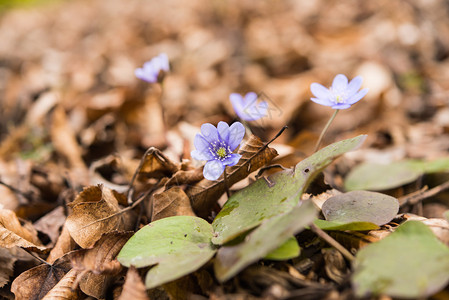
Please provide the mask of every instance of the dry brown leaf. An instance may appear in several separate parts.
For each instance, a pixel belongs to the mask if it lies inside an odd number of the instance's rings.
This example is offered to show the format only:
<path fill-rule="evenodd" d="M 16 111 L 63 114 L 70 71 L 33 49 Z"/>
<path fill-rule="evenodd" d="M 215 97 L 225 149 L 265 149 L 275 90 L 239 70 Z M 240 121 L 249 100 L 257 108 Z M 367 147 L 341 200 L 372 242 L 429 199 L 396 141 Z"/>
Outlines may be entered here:
<path fill-rule="evenodd" d="M 139 175 L 143 175 L 149 178 L 155 178 L 157 179 L 165 177 L 170 177 L 178 171 L 179 167 L 167 157 L 157 148 L 152 147 L 148 149 L 143 161 L 139 170 Z"/>
<path fill-rule="evenodd" d="M 67 119 L 67 116 L 62 106 L 58 105 L 55 109 L 53 113 L 53 120 L 51 128 L 51 135 L 52 143 L 55 148 L 55 150 L 68 160 L 69 164 L 72 168 L 79 169 L 87 169 L 82 159 L 82 152 L 81 148 L 77 142 L 74 131 L 70 126 Z"/>
<path fill-rule="evenodd" d="M 26 271 L 22 273 L 12 282 L 11 291 L 14 293 L 17 300 L 42 299 L 65 275 L 70 269 L 70 263 L 66 257 L 59 259 L 53 264 L 42 264 Z"/>
<path fill-rule="evenodd" d="M 127 202 L 125 196 L 100 185 L 101 186 L 91 186 L 83 190 L 70 205 L 73 211 L 67 218 L 66 224 L 72 238 L 83 248 L 87 248 L 91 247 L 100 239 L 103 234 L 116 230 L 132 230 L 134 223 L 129 213 L 120 213 L 119 203 Z"/>
<path fill-rule="evenodd" d="M 159 194 L 155 194 L 153 197 L 152 222 L 163 218 L 174 216 L 195 216 L 190 203 L 190 200 L 184 191 L 179 187 L 174 187 Z"/>
<path fill-rule="evenodd" d="M 131 300 L 129 299 L 138 300 L 149 300 L 148 294 L 147 294 L 145 285 L 144 284 L 136 269 L 132 265 L 128 271 L 126 277 L 125 283 L 124 283 L 122 292 L 118 300 Z"/>
<path fill-rule="evenodd" d="M 64 211 L 64 209 L 61 205 L 44 216 L 34 223 L 34 228 L 48 235 L 51 241 L 51 245 L 50 246 L 54 244 L 58 239 L 60 234 L 60 228 L 64 225 L 66 217 Z"/>
<path fill-rule="evenodd" d="M 74 300 L 78 299 L 78 290 L 72 290 L 72 287 L 77 277 L 78 272 L 72 269 L 48 292 L 42 300 Z"/>
<path fill-rule="evenodd" d="M 0 247 L 9 248 L 15 247 L 15 246 L 27 248 L 32 248 L 33 250 L 44 251 L 49 250 L 42 245 L 37 236 L 37 232 L 30 226 L 22 226 L 19 221 L 15 213 L 12 211 L 4 209 L 0 209 Z"/>
<path fill-rule="evenodd" d="M 51 251 L 50 252 L 48 257 L 47 258 L 47 262 L 52 263 L 54 262 L 65 254 L 71 251 L 76 247 L 76 243 L 75 242 L 70 235 L 70 234 L 65 223 L 59 237 L 55 245 Z"/>
<path fill-rule="evenodd" d="M 13 254 L 10 249 L 2 248 L 0 248 L 0 288 L 7 284 L 9 282 L 9 278 L 13 275 L 14 271 L 13 273 L 14 264 L 17 259 Z"/>
<path fill-rule="evenodd" d="M 256 136 L 252 135 L 245 145 L 239 149 L 238 153 L 242 155 L 242 157 L 237 165 L 231 167 L 227 170 L 228 176 L 228 185 L 230 186 L 248 176 L 252 172 L 269 163 L 277 154 L 276 150 L 268 147 L 258 153 L 258 152 L 265 144 Z M 187 189 L 186 193 L 191 200 L 194 211 L 200 216 L 204 217 L 208 215 L 211 209 L 218 199 L 225 191 L 223 177 L 220 177 L 220 179 L 216 181 L 211 181 L 204 179 L 192 187 Z"/>
<path fill-rule="evenodd" d="M 167 189 L 173 186 L 177 186 L 186 184 L 187 185 L 191 185 L 198 182 L 203 179 L 204 179 L 203 175 L 202 168 L 196 168 L 196 169 L 184 171 L 185 170 L 180 170 L 177 172 L 166 182 L 165 187 Z"/>
<path fill-rule="evenodd" d="M 123 246 L 133 234 L 133 232 L 125 232 L 113 231 L 102 236 L 92 249 L 82 249 L 71 253 L 70 258 L 73 268 L 83 273 L 80 283 L 80 289 L 86 294 L 94 297 L 98 299 L 104 298 L 107 289 L 118 273 L 122 270 L 122 266 L 120 264 L 115 258 L 118 254 Z"/>

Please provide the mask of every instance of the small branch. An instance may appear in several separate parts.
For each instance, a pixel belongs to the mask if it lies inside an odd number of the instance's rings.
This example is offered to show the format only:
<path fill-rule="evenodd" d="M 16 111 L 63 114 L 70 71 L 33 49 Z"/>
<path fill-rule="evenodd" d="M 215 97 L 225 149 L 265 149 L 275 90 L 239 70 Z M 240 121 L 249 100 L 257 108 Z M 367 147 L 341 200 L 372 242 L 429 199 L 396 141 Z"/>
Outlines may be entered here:
<path fill-rule="evenodd" d="M 310 229 L 319 236 L 319 237 L 332 246 L 337 250 L 347 259 L 351 262 L 356 258 L 350 253 L 350 252 L 334 239 L 330 236 L 324 231 L 318 227 L 313 223 L 311 224 L 310 225 Z"/>
<path fill-rule="evenodd" d="M 398 198 L 399 204 L 400 202 L 400 207 L 402 207 L 408 204 L 409 205 L 414 205 L 423 200 L 431 197 L 445 190 L 449 189 L 449 181 L 448 181 L 429 190 L 428 191 L 426 187 L 422 189 L 416 193 L 414 193 Z"/>
<path fill-rule="evenodd" d="M 317 151 L 319 148 L 323 138 L 325 134 L 330 126 L 330 125 L 336 116 L 339 111 L 339 109 L 336 109 L 334 113 L 329 120 L 325 126 L 319 137 L 319 138 L 315 147 L 313 153 L 317 152 Z"/>

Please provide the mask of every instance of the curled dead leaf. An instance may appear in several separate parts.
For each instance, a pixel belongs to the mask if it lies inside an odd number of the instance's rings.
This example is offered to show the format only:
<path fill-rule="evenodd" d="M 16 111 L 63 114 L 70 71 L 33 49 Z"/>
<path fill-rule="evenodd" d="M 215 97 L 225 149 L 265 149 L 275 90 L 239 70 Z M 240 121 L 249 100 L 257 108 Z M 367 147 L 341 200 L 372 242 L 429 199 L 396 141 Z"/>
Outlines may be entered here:
<path fill-rule="evenodd" d="M 32 226 L 22 226 L 19 221 L 16 215 L 13 211 L 5 209 L 0 209 L 0 247 L 11 248 L 16 246 L 26 248 L 30 248 L 34 250 L 42 252 L 48 250 L 47 248 L 43 246 L 37 236 L 37 233 Z"/>
<path fill-rule="evenodd" d="M 167 157 L 158 149 L 154 147 L 148 149 L 139 169 L 139 176 L 145 176 L 149 178 L 155 178 L 157 179 L 165 177 L 169 177 L 178 171 L 179 167 Z"/>
<path fill-rule="evenodd" d="M 84 248 L 92 247 L 101 237 L 104 234 L 114 230 L 131 230 L 134 225 L 132 215 L 128 213 L 120 213 L 119 203 L 126 203 L 126 197 L 122 194 L 116 192 L 100 185 L 101 186 L 92 186 L 84 189 L 70 205 L 73 211 L 68 217 L 66 223 L 67 228 L 70 234 L 77 244 Z"/>
<path fill-rule="evenodd" d="M 228 176 L 228 185 L 230 186 L 248 176 L 252 172 L 269 163 L 277 154 L 276 150 L 269 147 L 262 148 L 266 145 L 256 136 L 252 135 L 246 143 L 239 149 L 238 153 L 242 155 L 242 157 L 237 165 L 231 167 L 227 170 Z M 204 217 L 208 215 L 211 209 L 218 199 L 225 191 L 223 177 L 220 177 L 220 179 L 216 181 L 211 181 L 204 179 L 187 189 L 186 193 L 191 200 L 194 211 L 200 216 Z"/>
<path fill-rule="evenodd" d="M 14 271 L 13 273 L 14 264 L 17 259 L 13 253 L 11 253 L 11 249 L 1 248 L 0 249 L 0 288 L 7 284 L 9 282 L 9 278 L 13 275 Z"/>
<path fill-rule="evenodd" d="M 179 187 L 174 187 L 159 194 L 154 194 L 153 199 L 152 222 L 167 217 L 184 215 L 191 216 L 195 216 L 190 203 L 190 200 L 183 190 Z"/>
<path fill-rule="evenodd" d="M 69 252 L 75 248 L 76 247 L 76 243 L 75 242 L 70 235 L 70 234 L 65 223 L 62 230 L 60 235 L 57 240 L 55 245 L 51 251 L 50 252 L 48 257 L 47 258 L 47 262 L 52 263 L 65 254 Z"/>

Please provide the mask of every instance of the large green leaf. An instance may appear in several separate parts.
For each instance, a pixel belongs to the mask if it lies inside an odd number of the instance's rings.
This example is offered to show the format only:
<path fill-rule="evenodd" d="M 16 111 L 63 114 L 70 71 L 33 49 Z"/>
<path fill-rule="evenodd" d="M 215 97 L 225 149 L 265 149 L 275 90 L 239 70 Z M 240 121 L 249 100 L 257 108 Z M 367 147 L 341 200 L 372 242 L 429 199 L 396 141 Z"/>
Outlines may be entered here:
<path fill-rule="evenodd" d="M 280 246 L 266 255 L 264 258 L 270 260 L 279 260 L 279 261 L 291 259 L 299 256 L 300 254 L 300 247 L 295 237 L 291 237 L 285 242 Z"/>
<path fill-rule="evenodd" d="M 415 181 L 422 175 L 428 173 L 445 172 L 449 171 L 449 158 L 442 158 L 431 161 L 411 160 L 398 161 L 389 164 L 363 163 L 355 167 L 348 175 L 345 180 L 345 190 L 365 190 L 380 191 L 395 188 Z"/>
<path fill-rule="evenodd" d="M 386 294 L 393 297 L 404 298 L 424 298 L 433 294 L 444 288 L 449 281 L 449 248 L 439 241 L 427 226 L 417 221 L 408 221 L 397 228 L 395 232 L 378 242 L 366 246 L 357 253 L 354 263 L 354 272 L 352 280 L 357 296 L 361 297 L 371 294 L 379 295 Z"/>
<path fill-rule="evenodd" d="M 358 222 L 360 221 L 352 222 L 346 222 L 348 223 L 340 222 L 329 221 L 325 220 L 318 219 L 314 221 L 314 224 L 318 227 L 323 230 L 334 231 L 343 231 L 347 230 L 356 231 L 362 231 L 375 230 L 379 229 L 379 226 L 373 223 L 369 222 Z"/>
<path fill-rule="evenodd" d="M 366 138 L 366 134 L 357 137 L 341 141 L 328 146 L 322 149 L 306 159 L 297 164 L 295 168 L 276 173 L 266 178 L 262 178 L 231 196 L 215 219 L 212 225 L 216 234 L 212 242 L 220 245 L 230 241 L 241 234 L 261 224 L 264 220 L 290 211 L 299 201 L 301 195 L 313 179 L 319 173 L 335 159 L 346 152 L 357 149 Z"/>
<path fill-rule="evenodd" d="M 303 229 L 315 219 L 317 212 L 312 202 L 308 201 L 294 206 L 289 212 L 275 216 L 265 221 L 257 228 L 248 235 L 243 242 L 235 246 L 225 246 L 219 249 L 214 264 L 215 273 L 218 280 L 222 282 L 227 280 L 238 273 L 244 268 L 254 262 L 264 257 L 287 241 L 293 235 L 299 232 Z"/>
<path fill-rule="evenodd" d="M 216 251 L 211 241 L 213 234 L 212 226 L 205 220 L 197 217 L 189 216 L 177 216 L 166 218 L 153 222 L 139 230 L 125 245 L 122 249 L 117 258 L 120 263 L 126 266 L 145 267 L 157 264 L 155 267 L 151 268 L 147 274 L 146 281 L 146 287 L 151 288 L 175 280 L 196 270 L 212 258 Z"/>
<path fill-rule="evenodd" d="M 391 221 L 396 215 L 399 209 L 399 204 L 397 199 L 391 196 L 375 192 L 363 191 L 354 191 L 334 196 L 328 199 L 323 203 L 322 208 L 323 215 L 325 216 L 326 220 L 343 223 L 358 222 L 370 222 L 379 225 L 383 225 Z"/>

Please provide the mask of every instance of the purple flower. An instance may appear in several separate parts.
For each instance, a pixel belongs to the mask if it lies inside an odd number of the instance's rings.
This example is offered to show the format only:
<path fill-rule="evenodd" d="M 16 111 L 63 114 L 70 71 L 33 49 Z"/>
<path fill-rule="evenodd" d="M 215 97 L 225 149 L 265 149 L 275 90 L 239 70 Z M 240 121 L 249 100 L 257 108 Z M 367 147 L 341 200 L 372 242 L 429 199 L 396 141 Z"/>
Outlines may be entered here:
<path fill-rule="evenodd" d="M 240 119 L 247 121 L 252 121 L 257 120 L 267 115 L 268 103 L 264 101 L 262 102 L 257 102 L 257 98 L 258 98 L 257 94 L 253 92 L 250 92 L 245 95 L 244 99 L 240 94 L 234 93 L 230 94 L 230 100 L 233 106 L 234 110 Z"/>
<path fill-rule="evenodd" d="M 347 109 L 353 104 L 362 99 L 367 93 L 369 89 L 363 89 L 359 91 L 363 80 L 361 76 L 356 77 L 348 83 L 348 80 L 346 76 L 339 73 L 334 79 L 331 87 L 328 89 L 320 84 L 316 83 L 311 83 L 311 90 L 313 94 L 316 98 L 311 98 L 311 100 L 321 105 L 330 106 L 334 109 Z"/>
<path fill-rule="evenodd" d="M 158 79 L 161 72 L 169 72 L 169 63 L 167 55 L 164 53 L 162 53 L 157 56 L 153 58 L 149 61 L 144 63 L 143 68 L 137 68 L 135 71 L 135 76 L 140 79 L 152 83 L 158 82 Z"/>
<path fill-rule="evenodd" d="M 245 133 L 245 127 L 239 122 L 235 122 L 230 126 L 224 122 L 219 122 L 217 128 L 210 123 L 206 123 L 201 126 L 201 133 L 199 133 L 195 136 L 194 143 L 196 150 L 192 151 L 191 156 L 197 160 L 207 160 L 203 170 L 204 177 L 209 180 L 217 180 L 223 172 L 226 166 L 232 166 L 236 165 L 241 157 L 241 155 L 239 154 L 232 153 L 240 144 Z"/>

